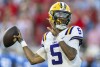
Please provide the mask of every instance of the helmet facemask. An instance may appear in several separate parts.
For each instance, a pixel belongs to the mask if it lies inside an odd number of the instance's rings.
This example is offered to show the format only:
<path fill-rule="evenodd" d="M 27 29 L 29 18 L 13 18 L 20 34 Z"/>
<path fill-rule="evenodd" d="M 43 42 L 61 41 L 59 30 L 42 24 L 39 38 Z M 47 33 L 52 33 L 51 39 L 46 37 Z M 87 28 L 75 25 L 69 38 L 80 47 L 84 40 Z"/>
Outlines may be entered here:
<path fill-rule="evenodd" d="M 52 14 L 54 21 L 54 23 L 55 27 L 61 30 L 68 28 L 66 27 L 69 23 L 71 18 L 71 13 L 66 11 L 62 11 L 60 10 L 58 11 L 54 11 L 54 13 Z"/>

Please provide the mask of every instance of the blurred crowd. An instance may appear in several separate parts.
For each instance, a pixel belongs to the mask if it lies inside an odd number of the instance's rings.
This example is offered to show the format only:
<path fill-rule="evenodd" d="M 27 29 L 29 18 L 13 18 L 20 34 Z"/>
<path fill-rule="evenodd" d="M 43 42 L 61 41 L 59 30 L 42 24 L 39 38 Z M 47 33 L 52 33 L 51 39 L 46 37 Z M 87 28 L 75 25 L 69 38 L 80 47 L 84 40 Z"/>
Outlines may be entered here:
<path fill-rule="evenodd" d="M 17 44 L 12 46 L 12 47 L 6 49 L 3 45 L 3 37 L 5 30 L 13 26 L 17 26 L 20 30 L 22 34 L 23 37 L 27 43 L 30 48 L 34 51 L 38 50 L 41 46 L 41 40 L 44 33 L 48 31 L 46 27 L 50 26 L 47 19 L 48 17 L 48 12 L 51 5 L 58 1 L 63 1 L 67 3 L 70 7 L 71 8 L 72 16 L 70 25 L 76 26 L 74 25 L 80 26 L 83 30 L 84 34 L 83 45 L 81 45 L 80 52 L 80 57 L 81 57 L 83 61 L 81 67 L 100 67 L 100 0 L 0 0 L 0 67 L 47 67 L 47 62 L 41 63 L 43 64 L 34 65 L 30 65 L 30 64 L 26 58 L 24 54 L 20 44 L 18 42 L 14 43 Z"/>

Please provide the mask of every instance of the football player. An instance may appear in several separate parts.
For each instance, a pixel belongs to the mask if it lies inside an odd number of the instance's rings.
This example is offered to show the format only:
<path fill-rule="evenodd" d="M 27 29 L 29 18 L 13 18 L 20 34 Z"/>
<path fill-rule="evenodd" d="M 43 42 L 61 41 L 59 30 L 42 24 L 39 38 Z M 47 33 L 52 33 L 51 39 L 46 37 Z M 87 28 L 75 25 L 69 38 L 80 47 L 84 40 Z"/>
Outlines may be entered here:
<path fill-rule="evenodd" d="M 69 6 L 64 2 L 56 2 L 56 3 L 52 5 L 48 13 L 49 14 L 49 18 L 48 19 L 51 26 L 52 27 L 48 27 L 46 28 L 50 31 L 48 32 L 46 32 L 43 37 L 42 42 L 41 41 L 42 46 L 36 53 L 32 52 L 28 47 L 26 43 L 22 37 L 19 40 L 19 41 L 21 44 L 23 48 L 25 54 L 31 64 L 37 64 L 42 62 L 46 60 L 48 60 L 48 67 L 80 67 L 81 63 L 81 60 L 79 54 L 80 45 L 82 44 L 83 33 L 81 28 L 77 26 L 74 26 L 68 27 L 68 25 L 70 22 L 71 16 L 71 12 Z"/>

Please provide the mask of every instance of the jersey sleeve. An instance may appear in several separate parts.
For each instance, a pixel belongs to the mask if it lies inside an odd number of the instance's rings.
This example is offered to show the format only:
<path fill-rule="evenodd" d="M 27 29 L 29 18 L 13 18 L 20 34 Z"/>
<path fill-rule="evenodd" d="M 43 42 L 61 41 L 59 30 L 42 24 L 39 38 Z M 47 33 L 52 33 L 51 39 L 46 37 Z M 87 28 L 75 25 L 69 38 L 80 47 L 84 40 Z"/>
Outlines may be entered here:
<path fill-rule="evenodd" d="M 78 26 L 74 26 L 73 31 L 72 29 L 70 41 L 72 40 L 76 40 L 75 39 L 79 41 L 79 45 L 82 45 L 83 39 L 83 33 L 82 29 Z"/>
<path fill-rule="evenodd" d="M 46 33 L 45 33 L 42 38 L 41 44 L 42 46 L 36 53 L 41 56 L 44 60 L 46 60 L 46 56 L 47 57 L 44 45 L 44 41 L 46 40 Z"/>
<path fill-rule="evenodd" d="M 78 26 L 73 26 L 73 28 L 70 34 L 73 36 L 83 37 L 83 33 L 82 29 Z"/>
<path fill-rule="evenodd" d="M 77 50 L 79 50 L 79 46 L 82 44 L 83 38 L 83 32 L 81 28 L 77 26 L 72 26 L 74 27 L 70 27 L 67 31 L 67 34 L 64 38 L 65 43 L 74 48 Z"/>

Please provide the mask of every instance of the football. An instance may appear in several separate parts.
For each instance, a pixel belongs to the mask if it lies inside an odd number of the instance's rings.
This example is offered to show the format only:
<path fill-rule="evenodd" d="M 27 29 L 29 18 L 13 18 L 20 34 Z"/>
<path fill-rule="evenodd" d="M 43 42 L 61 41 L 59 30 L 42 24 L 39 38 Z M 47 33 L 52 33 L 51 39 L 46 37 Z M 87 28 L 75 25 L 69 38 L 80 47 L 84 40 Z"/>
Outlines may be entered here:
<path fill-rule="evenodd" d="M 12 27 L 5 31 L 5 33 L 3 37 L 3 41 L 4 45 L 6 48 L 12 46 L 18 39 L 14 36 L 19 36 L 19 32 L 20 32 L 18 28 L 15 26 Z"/>

